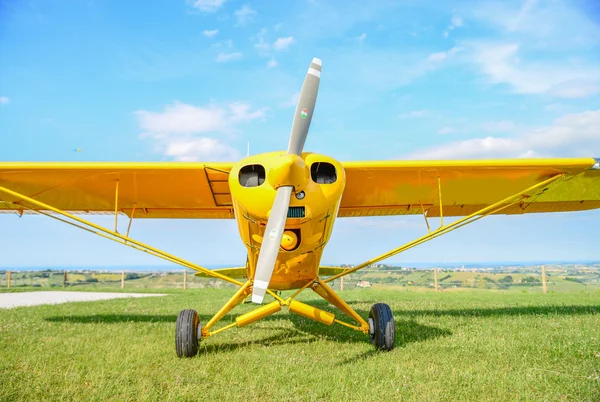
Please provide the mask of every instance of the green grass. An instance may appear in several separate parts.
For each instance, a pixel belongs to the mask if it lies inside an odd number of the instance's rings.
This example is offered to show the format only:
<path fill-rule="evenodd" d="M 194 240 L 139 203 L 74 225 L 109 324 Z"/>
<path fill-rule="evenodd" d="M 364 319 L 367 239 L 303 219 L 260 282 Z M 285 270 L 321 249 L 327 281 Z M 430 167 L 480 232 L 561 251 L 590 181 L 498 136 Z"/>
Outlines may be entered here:
<path fill-rule="evenodd" d="M 354 290 L 343 292 L 345 299 L 366 318 L 372 303 L 386 301 L 394 312 L 397 328 L 396 350 L 377 353 L 362 334 L 337 325 L 329 327 L 283 312 L 245 328 L 230 330 L 203 341 L 199 357 L 179 360 L 175 355 L 174 334 L 175 320 L 180 309 L 195 307 L 204 323 L 232 294 L 232 289 L 205 289 L 201 290 L 170 290 L 166 297 L 77 303 L 0 310 L 0 400 L 410 400 L 428 401 L 483 400 L 600 400 L 600 291 L 546 294 L 518 291 L 467 290 L 439 293 L 422 291 Z M 235 315 L 251 310 L 253 305 L 241 305 L 223 320 L 223 325 L 230 323 Z M 300 298 L 324 309 L 325 304 L 310 293 Z"/>

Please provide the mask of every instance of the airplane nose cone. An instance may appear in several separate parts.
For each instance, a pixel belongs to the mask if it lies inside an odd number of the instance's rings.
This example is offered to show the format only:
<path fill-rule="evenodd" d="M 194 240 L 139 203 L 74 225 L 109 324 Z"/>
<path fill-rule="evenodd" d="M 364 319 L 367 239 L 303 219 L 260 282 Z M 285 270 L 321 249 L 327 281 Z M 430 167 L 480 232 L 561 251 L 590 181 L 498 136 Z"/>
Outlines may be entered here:
<path fill-rule="evenodd" d="M 301 191 L 306 185 L 308 180 L 309 174 L 308 168 L 302 158 L 296 155 L 290 154 L 282 154 L 272 161 L 269 171 L 267 175 L 267 179 L 272 187 L 276 189 L 283 186 L 294 186 L 296 192 Z"/>
<path fill-rule="evenodd" d="M 283 235 L 282 237 L 281 246 L 284 250 L 290 251 L 294 249 L 297 245 L 298 243 L 298 238 L 296 234 L 292 231 L 286 230 Z"/>

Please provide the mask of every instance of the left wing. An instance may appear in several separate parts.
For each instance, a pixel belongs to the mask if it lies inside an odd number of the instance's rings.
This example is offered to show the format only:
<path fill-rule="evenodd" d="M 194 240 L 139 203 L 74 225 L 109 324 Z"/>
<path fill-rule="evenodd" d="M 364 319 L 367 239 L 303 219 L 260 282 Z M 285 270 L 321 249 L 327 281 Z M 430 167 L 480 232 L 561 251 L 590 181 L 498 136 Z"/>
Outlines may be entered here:
<path fill-rule="evenodd" d="M 234 218 L 232 203 L 228 183 L 228 175 L 233 163 L 146 162 L 142 163 L 130 162 L 121 163 L 105 162 L 66 163 L 12 162 L 0 162 L 0 186 L 37 200 L 64 211 L 79 213 L 113 213 L 117 210 L 135 218 L 205 218 L 228 219 Z M 0 212 L 27 212 L 26 203 L 19 205 L 19 200 L 0 191 Z"/>

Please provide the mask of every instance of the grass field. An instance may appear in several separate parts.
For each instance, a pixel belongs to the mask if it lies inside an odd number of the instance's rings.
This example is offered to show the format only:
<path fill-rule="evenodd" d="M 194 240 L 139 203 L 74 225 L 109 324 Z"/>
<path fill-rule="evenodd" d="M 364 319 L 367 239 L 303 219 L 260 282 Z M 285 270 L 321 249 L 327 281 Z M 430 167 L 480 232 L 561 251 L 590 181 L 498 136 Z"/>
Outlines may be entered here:
<path fill-rule="evenodd" d="M 543 294 L 523 291 L 466 290 L 440 293 L 412 290 L 395 291 L 376 289 L 347 291 L 342 294 L 365 318 L 372 303 L 385 301 L 393 308 L 397 329 L 396 349 L 391 352 L 376 352 L 363 334 L 336 325 L 329 327 L 283 312 L 245 328 L 230 330 L 203 341 L 199 357 L 179 360 L 175 355 L 174 330 L 177 313 L 184 308 L 195 308 L 204 322 L 229 298 L 232 289 L 207 289 L 203 290 L 171 290 L 162 298 L 127 299 L 0 310 L 0 400 L 331 400 L 541 400 L 600 400 L 600 291 Z M 234 316 L 252 309 L 252 305 L 242 305 L 225 318 L 223 324 L 231 323 Z M 299 298 L 325 309 L 323 302 L 309 293 Z"/>

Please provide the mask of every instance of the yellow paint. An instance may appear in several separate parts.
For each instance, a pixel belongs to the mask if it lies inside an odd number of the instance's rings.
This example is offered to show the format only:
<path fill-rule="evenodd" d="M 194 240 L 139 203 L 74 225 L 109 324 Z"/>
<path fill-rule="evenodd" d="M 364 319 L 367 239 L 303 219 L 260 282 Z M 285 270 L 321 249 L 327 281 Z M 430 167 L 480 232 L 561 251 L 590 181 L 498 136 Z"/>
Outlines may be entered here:
<path fill-rule="evenodd" d="M 293 250 L 296 246 L 298 243 L 298 236 L 293 232 L 288 230 L 284 232 L 282 237 L 281 246 L 284 250 L 289 251 Z"/>
<path fill-rule="evenodd" d="M 295 165 L 300 165 L 300 157 L 309 172 L 313 163 L 324 162 L 330 163 L 336 168 L 337 180 L 331 184 L 317 184 L 308 177 L 303 178 L 305 183 L 293 183 L 304 190 L 305 196 L 300 201 L 293 192 L 289 206 L 303 206 L 305 210 L 305 218 L 288 218 L 285 230 L 299 229 L 299 246 L 289 251 L 281 247 L 270 284 L 270 288 L 279 290 L 296 289 L 317 278 L 320 260 L 324 247 L 329 239 L 345 184 L 344 171 L 340 163 L 327 156 L 309 153 L 303 153 L 301 157 L 295 156 L 288 160 L 293 160 Z M 277 185 L 281 185 L 280 181 L 271 182 L 269 178 L 270 168 L 281 169 L 282 151 L 252 156 L 244 159 L 232 167 L 229 177 L 229 187 L 240 234 L 243 243 L 247 249 L 249 258 L 247 278 L 253 277 L 266 224 L 275 197 Z M 238 177 L 240 169 L 247 165 L 260 164 L 265 167 L 267 179 L 259 187 L 241 187 Z"/>
<path fill-rule="evenodd" d="M 236 322 L 238 327 L 243 327 L 259 320 L 273 314 L 278 312 L 281 310 L 281 306 L 278 301 L 274 301 L 248 313 L 241 315 L 236 318 Z"/>
<path fill-rule="evenodd" d="M 323 281 L 319 280 L 317 286 L 313 286 L 313 291 L 318 294 L 323 298 L 336 307 L 342 311 L 343 313 L 352 318 L 357 322 L 361 324 L 360 328 L 363 332 L 368 333 L 369 326 L 367 322 L 353 309 Z"/>
<path fill-rule="evenodd" d="M 8 162 L 0 163 L 0 212 L 34 211 L 167 260 L 198 271 L 197 275 L 217 277 L 240 286 L 238 291 L 205 326 L 202 333 L 206 337 L 236 326 L 242 327 L 279 311 L 282 305 L 289 305 L 290 312 L 330 325 L 334 322 L 368 333 L 368 323 L 330 288 L 326 283 L 396 254 L 491 214 L 518 214 L 536 212 L 574 211 L 600 208 L 600 170 L 590 170 L 596 160 L 589 158 L 567 159 L 527 159 L 471 161 L 374 161 L 341 163 L 327 156 L 305 152 L 299 156 L 280 151 L 251 156 L 236 163 L 46 163 Z M 212 271 L 132 239 L 128 235 L 134 218 L 197 218 L 236 219 L 241 239 L 248 252 L 247 266 Z M 427 217 L 461 216 L 465 217 L 431 232 L 422 237 L 350 269 L 319 266 L 324 248 L 329 240 L 336 217 L 398 215 L 423 214 Z M 236 318 L 236 323 L 211 332 L 210 328 L 250 294 L 259 251 L 277 189 L 283 186 L 293 186 L 290 208 L 304 207 L 304 216 L 288 219 L 268 292 L 277 300 Z M 334 315 L 294 300 L 299 293 L 309 287 L 360 325 L 356 326 L 336 320 Z M 242 187 L 238 178 L 241 167 L 257 164 L 265 168 L 264 182 L 255 187 Z M 335 167 L 337 180 L 330 184 L 313 181 L 310 169 L 327 162 Z M 72 214 L 115 214 L 115 229 L 111 231 Z M 116 232 L 117 215 L 122 212 L 130 217 L 126 237 Z M 299 289 L 285 301 L 272 291 Z M 248 278 L 245 285 L 232 278 Z M 326 280 L 319 279 L 319 275 L 334 275 Z"/>
<path fill-rule="evenodd" d="M 557 158 L 552 159 L 461 160 L 451 161 L 363 161 L 338 163 L 345 170 L 346 184 L 339 212 L 340 217 L 421 214 L 419 203 L 430 210 L 428 216 L 439 216 L 437 182 L 438 175 L 443 183 L 444 199 L 444 216 L 465 216 L 487 205 L 555 174 L 565 173 L 570 179 L 558 184 L 525 210 L 517 207 L 502 211 L 507 214 L 587 210 L 600 207 L 600 170 L 588 170 L 596 162 L 591 158 Z M 115 179 L 119 178 L 119 211 L 135 218 L 173 218 L 232 219 L 234 214 L 228 177 L 235 163 L 149 162 L 0 162 L 0 185 L 22 194 L 30 196 L 64 211 L 114 214 Z M 247 157 L 264 165 L 282 152 Z M 20 210 L 19 206 L 0 203 L 0 210 Z M 9 197 L 6 201 L 17 201 Z"/>
<path fill-rule="evenodd" d="M 210 328 L 220 320 L 224 316 L 229 312 L 236 306 L 242 302 L 251 292 L 251 285 L 250 281 L 247 281 L 221 309 L 215 315 L 215 316 L 204 325 L 202 329 L 203 334 L 208 332 Z"/>
<path fill-rule="evenodd" d="M 318 322 L 320 322 L 326 325 L 332 325 L 335 319 L 335 315 L 331 313 L 318 309 L 314 307 L 298 301 L 294 300 L 289 304 L 289 312 L 300 315 Z"/>
<path fill-rule="evenodd" d="M 51 205 L 55 210 L 98 213 L 122 212 L 136 219 L 157 217 L 236 218 L 242 241 L 248 251 L 248 262 L 243 275 L 239 269 L 222 273 L 252 279 L 267 220 L 277 187 L 284 185 L 294 185 L 290 206 L 305 206 L 305 218 L 289 218 L 271 283 L 272 289 L 298 289 L 318 277 L 320 260 L 337 216 L 360 216 L 421 213 L 427 209 L 429 217 L 436 216 L 467 216 L 497 202 L 513 192 L 521 191 L 557 174 L 565 174 L 565 179 L 550 183 L 541 195 L 497 209 L 493 213 L 518 213 L 581 210 L 600 207 L 600 170 L 588 170 L 595 162 L 592 158 L 562 159 L 533 159 L 466 161 L 388 161 L 340 162 L 323 155 L 308 153 L 297 156 L 280 151 L 252 156 L 237 163 L 182 163 L 172 162 L 138 163 L 48 163 L 10 162 L 0 163 L 0 185 L 12 191 L 1 195 L 0 210 L 47 210 L 44 205 Z M 266 168 L 266 179 L 261 186 L 250 188 L 242 187 L 237 179 L 240 168 L 248 164 L 260 164 Z M 335 165 L 338 180 L 332 184 L 316 184 L 310 177 L 311 165 L 321 161 Z M 294 196 L 302 189 L 306 196 L 301 200 Z M 24 195 L 39 203 L 34 205 L 19 195 Z M 439 191 L 441 182 L 443 189 L 443 203 Z M 125 243 L 129 237 L 116 236 Z M 176 263 L 179 259 L 166 255 Z M 299 236 L 290 229 L 296 229 Z"/>
<path fill-rule="evenodd" d="M 284 153 L 280 153 L 277 155 L 271 154 L 267 160 L 268 166 L 263 164 L 267 170 L 267 180 L 272 187 L 276 189 L 282 186 L 294 186 L 295 193 L 304 189 L 308 182 L 309 176 L 309 171 L 302 157 L 296 155 Z"/>

